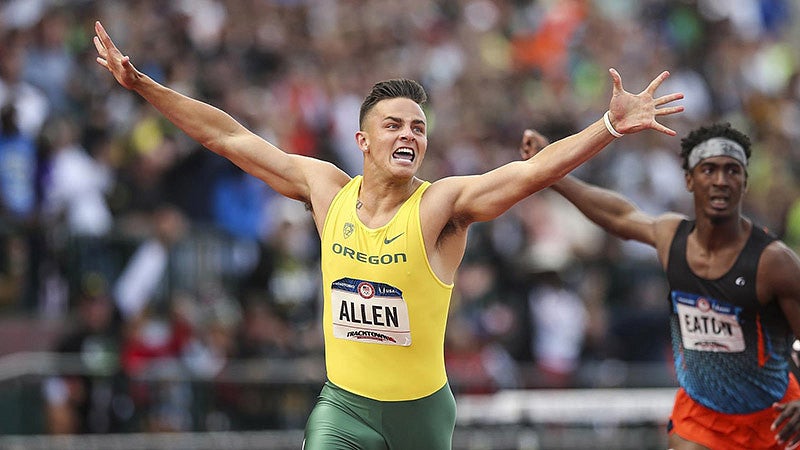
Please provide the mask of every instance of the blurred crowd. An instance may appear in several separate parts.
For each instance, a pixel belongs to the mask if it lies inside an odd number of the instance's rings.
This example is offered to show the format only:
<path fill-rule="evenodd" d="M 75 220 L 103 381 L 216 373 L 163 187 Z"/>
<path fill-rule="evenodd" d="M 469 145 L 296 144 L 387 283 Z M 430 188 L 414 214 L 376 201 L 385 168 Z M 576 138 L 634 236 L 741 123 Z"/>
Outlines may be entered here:
<path fill-rule="evenodd" d="M 302 204 L 281 198 L 257 180 L 187 138 L 138 97 L 122 88 L 95 61 L 93 24 L 99 19 L 137 68 L 175 90 L 214 104 L 286 151 L 330 160 L 352 175 L 360 173 L 361 157 L 354 144 L 360 102 L 374 82 L 402 76 L 419 80 L 428 91 L 429 150 L 420 175 L 426 179 L 483 172 L 515 159 L 523 129 L 533 127 L 555 141 L 601 118 L 612 92 L 608 67 L 619 70 L 626 90 L 638 92 L 663 69 L 672 74 L 658 92 L 684 92 L 685 113 L 663 120 L 679 137 L 648 132 L 622 138 L 575 172 L 580 178 L 621 191 L 650 213 L 672 210 L 692 214 L 678 158 L 679 138 L 698 125 L 729 121 L 754 140 L 745 213 L 800 248 L 800 53 L 800 6 L 796 0 L 239 0 L 5 0 L 0 6 L 0 308 L 3 314 L 44 318 L 64 324 L 53 350 L 80 355 L 99 378 L 52 377 L 43 386 L 51 432 L 99 432 L 125 429 L 174 430 L 302 426 L 305 404 L 299 395 L 258 396 L 241 390 L 218 388 L 218 404 L 237 405 L 235 413 L 220 407 L 200 419 L 191 415 L 191 402 L 209 401 L 179 382 L 145 389 L 135 381 L 142 374 L 184 372 L 212 380 L 232 361 L 250 358 L 285 360 L 321 354 L 319 252 L 316 231 Z M 541 191 L 491 223 L 475 224 L 454 292 L 445 350 L 451 382 L 457 393 L 482 393 L 504 388 L 611 386 L 629 383 L 617 362 L 654 364 L 670 379 L 666 287 L 652 249 L 607 236 L 551 191 Z"/>

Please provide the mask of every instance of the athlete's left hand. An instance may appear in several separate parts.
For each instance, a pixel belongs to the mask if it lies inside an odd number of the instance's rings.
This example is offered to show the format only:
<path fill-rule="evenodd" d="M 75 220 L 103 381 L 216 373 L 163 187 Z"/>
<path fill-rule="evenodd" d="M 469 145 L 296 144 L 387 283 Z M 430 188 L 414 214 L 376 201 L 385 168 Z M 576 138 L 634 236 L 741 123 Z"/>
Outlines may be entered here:
<path fill-rule="evenodd" d="M 776 435 L 776 441 L 781 444 L 785 444 L 787 449 L 793 449 L 800 445 L 800 400 L 787 403 L 775 403 L 772 405 L 775 410 L 780 412 L 779 416 L 776 418 L 771 427 L 771 431 L 779 431 Z"/>
<path fill-rule="evenodd" d="M 670 75 L 668 71 L 664 71 L 658 76 L 639 94 L 630 93 L 623 88 L 621 76 L 613 67 L 609 71 L 613 82 L 612 91 L 612 98 L 609 105 L 609 110 L 611 125 L 621 134 L 633 133 L 647 129 L 651 129 L 672 136 L 677 135 L 675 131 L 659 123 L 656 119 L 660 116 L 675 114 L 684 111 L 684 106 L 665 106 L 684 97 L 682 93 L 673 93 L 655 98 L 655 92 L 658 88 Z"/>

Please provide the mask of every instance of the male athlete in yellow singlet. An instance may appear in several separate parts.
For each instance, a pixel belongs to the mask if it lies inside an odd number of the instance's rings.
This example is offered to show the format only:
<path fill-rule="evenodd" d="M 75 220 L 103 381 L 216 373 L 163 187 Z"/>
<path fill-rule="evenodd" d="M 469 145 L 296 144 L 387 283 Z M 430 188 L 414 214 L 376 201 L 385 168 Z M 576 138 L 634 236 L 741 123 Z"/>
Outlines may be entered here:
<path fill-rule="evenodd" d="M 322 267 L 325 303 L 323 317 L 328 382 L 323 389 L 320 400 L 309 421 L 306 448 L 318 448 L 315 442 L 336 443 L 336 448 L 386 448 L 386 441 L 402 444 L 401 448 L 449 448 L 455 421 L 455 403 L 447 384 L 442 348 L 452 284 L 442 282 L 430 268 L 423 243 L 419 207 L 423 195 L 430 183 L 422 183 L 384 226 L 370 228 L 359 220 L 357 205 L 363 177 L 357 176 L 345 186 L 333 200 L 322 232 Z M 362 411 L 355 422 L 342 409 Z"/>

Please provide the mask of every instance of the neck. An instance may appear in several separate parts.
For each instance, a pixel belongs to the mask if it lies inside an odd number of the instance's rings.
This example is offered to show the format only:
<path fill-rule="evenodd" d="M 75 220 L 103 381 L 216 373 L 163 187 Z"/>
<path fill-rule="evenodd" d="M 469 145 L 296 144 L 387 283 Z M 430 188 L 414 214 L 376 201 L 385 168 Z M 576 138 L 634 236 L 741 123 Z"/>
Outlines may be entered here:
<path fill-rule="evenodd" d="M 358 202 L 364 207 L 374 208 L 380 205 L 395 205 L 403 202 L 408 199 L 422 182 L 422 181 L 416 178 L 413 178 L 399 182 L 393 180 L 386 182 L 376 182 L 363 179 L 358 198 Z"/>
<path fill-rule="evenodd" d="M 359 218 L 367 225 L 373 227 L 381 226 L 393 217 L 399 208 L 413 193 L 422 182 L 414 177 L 409 183 L 403 184 L 368 184 L 363 181 L 356 203 L 356 208 Z"/>
<path fill-rule="evenodd" d="M 736 242 L 750 231 L 751 223 L 746 218 L 739 216 L 734 219 L 726 220 L 716 220 L 707 218 L 696 221 L 696 234 L 699 242 L 705 247 L 710 249 L 715 248 L 720 248 Z"/>

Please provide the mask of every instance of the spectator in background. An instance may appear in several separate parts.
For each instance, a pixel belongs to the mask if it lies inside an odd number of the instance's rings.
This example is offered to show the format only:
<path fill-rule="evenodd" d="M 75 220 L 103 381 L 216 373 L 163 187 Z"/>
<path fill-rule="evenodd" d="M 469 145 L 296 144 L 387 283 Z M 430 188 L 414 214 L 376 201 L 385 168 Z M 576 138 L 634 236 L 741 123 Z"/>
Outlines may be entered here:
<path fill-rule="evenodd" d="M 48 163 L 48 171 L 44 184 L 42 212 L 47 225 L 53 228 L 63 228 L 67 237 L 103 237 L 109 234 L 113 225 L 113 217 L 106 198 L 114 182 L 114 173 L 110 167 L 105 153 L 91 154 L 80 144 L 81 130 L 73 119 L 62 115 L 50 121 L 46 126 L 44 133 L 52 150 Z M 99 150 L 106 149 L 100 146 Z"/>
<path fill-rule="evenodd" d="M 42 144 L 41 195 L 40 222 L 43 227 L 48 250 L 42 283 L 63 284 L 73 291 L 79 289 L 80 269 L 99 272 L 108 279 L 115 277 L 110 250 L 110 237 L 114 221 L 106 196 L 111 190 L 115 175 L 107 159 L 106 146 L 94 147 L 100 151 L 92 155 L 81 144 L 81 130 L 73 117 L 61 116 L 50 119 L 43 129 Z M 39 310 L 53 317 L 68 310 L 69 293 L 56 293 L 46 292 L 47 297 L 39 302 Z M 83 262 L 83 266 L 76 266 L 75 261 Z"/>
<path fill-rule="evenodd" d="M 467 249 L 465 260 L 459 270 L 459 281 L 454 288 L 453 305 L 448 321 L 448 330 L 445 342 L 445 361 L 454 392 L 459 394 L 474 393 L 489 393 L 506 388 L 520 387 L 518 366 L 503 341 L 513 335 L 512 330 L 520 328 L 520 317 L 514 313 L 493 266 L 493 261 L 485 255 L 486 248 L 481 248 L 485 237 L 473 232 L 471 249 Z"/>
<path fill-rule="evenodd" d="M 76 74 L 74 57 L 70 52 L 67 41 L 70 24 L 69 10 L 64 6 L 57 6 L 45 10 L 33 30 L 32 38 L 28 45 L 27 56 L 24 67 L 24 78 L 43 91 L 56 114 L 66 114 L 70 112 L 70 107 L 68 99 L 69 83 Z"/>
<path fill-rule="evenodd" d="M 56 344 L 55 351 L 65 357 L 61 362 L 67 367 L 76 367 L 74 363 L 79 362 L 77 373 L 49 378 L 44 385 L 48 432 L 56 434 L 95 433 L 110 433 L 125 431 L 134 414 L 132 402 L 127 391 L 127 381 L 120 367 L 120 346 L 122 341 L 123 323 L 113 300 L 101 275 L 95 273 L 86 275 L 79 297 L 75 302 L 76 319 Z"/>
<path fill-rule="evenodd" d="M 288 358 L 292 351 L 298 354 L 321 351 L 321 329 L 317 326 L 321 310 L 319 300 L 319 274 L 313 267 L 319 264 L 319 239 L 313 222 L 302 204 L 273 193 L 270 200 L 270 214 L 259 243 L 257 260 L 254 266 L 243 275 L 239 284 L 239 297 L 248 309 L 257 306 L 250 303 L 265 303 L 256 309 L 262 314 L 270 316 L 281 325 L 270 333 L 282 343 L 276 343 Z M 280 332 L 283 325 L 292 331 L 288 336 Z"/>
<path fill-rule="evenodd" d="M 477 327 L 463 316 L 452 316 L 448 322 L 448 330 L 445 342 L 445 361 L 453 391 L 458 395 L 465 394 L 490 394 L 503 389 L 512 389 L 521 387 L 519 369 L 515 361 L 502 344 L 491 334 Z"/>
<path fill-rule="evenodd" d="M 59 315 L 65 308 L 62 295 L 54 302 L 39 300 L 41 283 L 50 251 L 39 225 L 39 209 L 41 205 L 40 149 L 37 145 L 42 127 L 52 109 L 44 92 L 23 77 L 27 54 L 27 36 L 22 29 L 0 29 L 0 104 L 2 108 L 2 129 L 0 133 L 0 202 L 5 226 L 11 227 L 3 230 L 2 258 L 3 274 L 0 291 L 1 303 L 15 306 L 27 311 L 35 311 L 38 307 L 47 317 L 55 314 L 45 306 L 56 302 Z"/>
<path fill-rule="evenodd" d="M 237 239 L 254 242 L 265 238 L 267 225 L 273 205 L 272 198 L 272 191 L 231 163 L 226 166 L 220 169 L 213 187 L 211 200 L 214 222 L 219 228 Z"/>
<path fill-rule="evenodd" d="M 138 246 L 116 281 L 114 287 L 114 292 L 122 314 L 126 320 L 132 320 L 141 315 L 154 299 L 168 297 L 167 280 L 170 269 L 170 256 L 172 248 L 185 236 L 188 224 L 181 211 L 170 205 L 162 205 L 152 212 L 151 218 L 152 228 L 151 233 Z"/>
<path fill-rule="evenodd" d="M 124 333 L 120 343 L 120 363 L 125 375 L 131 379 L 129 391 L 134 408 L 137 428 L 150 432 L 169 431 L 186 431 L 192 428 L 191 410 L 193 397 L 190 386 L 192 375 L 180 361 L 196 336 L 191 318 L 194 314 L 185 315 L 186 309 L 172 297 L 153 298 L 136 316 L 125 317 Z"/>
<path fill-rule="evenodd" d="M 197 374 L 205 376 L 211 371 L 217 373 L 220 366 L 206 350 L 214 345 L 213 339 L 217 322 L 201 318 L 201 303 L 173 290 L 168 280 L 172 251 L 185 235 L 187 228 L 186 220 L 180 210 L 168 204 L 162 204 L 149 213 L 148 229 L 139 231 L 140 241 L 124 264 L 109 290 L 113 293 L 115 311 L 119 318 L 115 334 L 120 370 L 129 381 L 126 388 L 128 414 L 127 423 L 132 429 L 155 431 L 184 431 L 193 427 L 190 411 L 193 399 L 188 381 Z M 210 336 L 209 341 L 200 341 L 204 336 Z"/>
<path fill-rule="evenodd" d="M 20 133 L 30 139 L 36 139 L 51 110 L 50 104 L 46 96 L 41 89 L 27 81 L 23 76 L 24 67 L 26 63 L 25 36 L 21 30 L 12 29 L 5 32 L 0 39 L 0 105 L 10 104 L 14 106 L 17 118 L 17 127 Z"/>
<path fill-rule="evenodd" d="M 35 283 L 38 267 L 34 264 L 39 256 L 35 254 L 39 247 L 39 231 L 37 225 L 38 214 L 37 181 L 38 155 L 33 139 L 19 130 L 15 104 L 7 103 L 0 110 L 0 250 L 0 305 L 13 305 L 22 299 L 27 306 L 34 305 L 33 297 L 35 290 Z"/>
<path fill-rule="evenodd" d="M 582 299 L 563 279 L 559 272 L 567 268 L 545 269 L 533 275 L 532 288 L 528 295 L 528 309 L 533 330 L 531 337 L 531 347 L 539 378 L 534 385 L 549 388 L 564 388 L 574 386 L 576 373 L 580 365 L 580 360 L 589 321 L 587 308 Z"/>
<path fill-rule="evenodd" d="M 16 106 L 12 103 L 7 103 L 0 108 L 0 209 L 4 218 L 14 224 L 22 225 L 35 219 L 37 208 L 37 149 L 33 138 L 21 132 L 18 126 L 18 116 Z"/>

